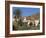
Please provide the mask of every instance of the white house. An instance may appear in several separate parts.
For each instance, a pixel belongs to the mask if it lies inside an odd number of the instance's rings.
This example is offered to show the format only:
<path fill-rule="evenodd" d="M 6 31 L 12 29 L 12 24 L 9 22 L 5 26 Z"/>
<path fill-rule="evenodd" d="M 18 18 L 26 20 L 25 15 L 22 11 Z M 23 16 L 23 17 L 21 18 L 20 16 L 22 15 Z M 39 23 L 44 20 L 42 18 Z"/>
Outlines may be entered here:
<path fill-rule="evenodd" d="M 39 20 L 35 20 L 35 26 L 37 26 L 39 22 Z"/>
<path fill-rule="evenodd" d="M 29 20 L 27 20 L 25 16 L 23 22 L 27 22 L 28 27 L 30 23 L 32 23 L 34 27 L 34 23 L 35 25 L 36 26 L 37 26 L 39 22 L 39 20 L 33 20 L 35 21 Z"/>

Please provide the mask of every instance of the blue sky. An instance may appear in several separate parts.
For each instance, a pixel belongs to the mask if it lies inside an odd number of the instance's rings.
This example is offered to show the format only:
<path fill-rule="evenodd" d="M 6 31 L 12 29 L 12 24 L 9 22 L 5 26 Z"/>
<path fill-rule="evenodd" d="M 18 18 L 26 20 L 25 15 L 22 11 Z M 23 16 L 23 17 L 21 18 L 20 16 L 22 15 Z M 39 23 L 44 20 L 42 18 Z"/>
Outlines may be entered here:
<path fill-rule="evenodd" d="M 16 9 L 20 9 L 21 13 L 21 16 L 30 16 L 37 13 L 40 13 L 40 8 L 31 8 L 19 7 L 13 7 L 13 15 L 15 15 L 16 11 Z"/>

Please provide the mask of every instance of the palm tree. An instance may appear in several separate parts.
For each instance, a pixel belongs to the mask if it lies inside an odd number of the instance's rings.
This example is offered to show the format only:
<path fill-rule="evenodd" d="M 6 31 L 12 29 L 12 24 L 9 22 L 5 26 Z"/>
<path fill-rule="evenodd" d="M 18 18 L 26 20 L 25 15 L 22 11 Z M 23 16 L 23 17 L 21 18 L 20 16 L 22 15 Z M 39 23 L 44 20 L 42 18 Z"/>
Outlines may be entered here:
<path fill-rule="evenodd" d="M 20 9 L 16 9 L 16 18 L 19 18 L 21 14 L 21 13 Z"/>

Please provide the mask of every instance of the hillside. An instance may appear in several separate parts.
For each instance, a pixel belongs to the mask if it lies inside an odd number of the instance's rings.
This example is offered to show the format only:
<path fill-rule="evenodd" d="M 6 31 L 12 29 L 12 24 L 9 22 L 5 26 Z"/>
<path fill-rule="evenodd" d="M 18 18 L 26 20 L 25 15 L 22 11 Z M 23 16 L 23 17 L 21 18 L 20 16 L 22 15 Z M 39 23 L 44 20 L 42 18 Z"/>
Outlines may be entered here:
<path fill-rule="evenodd" d="M 38 20 L 40 18 L 40 14 L 38 13 L 39 14 L 34 14 L 31 16 L 25 16 L 27 20 Z"/>

